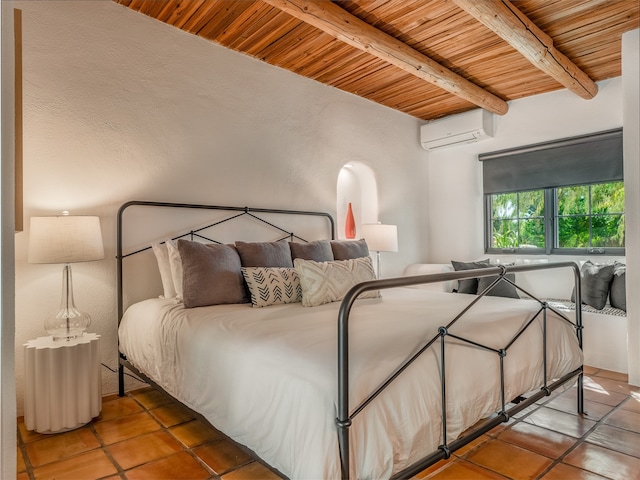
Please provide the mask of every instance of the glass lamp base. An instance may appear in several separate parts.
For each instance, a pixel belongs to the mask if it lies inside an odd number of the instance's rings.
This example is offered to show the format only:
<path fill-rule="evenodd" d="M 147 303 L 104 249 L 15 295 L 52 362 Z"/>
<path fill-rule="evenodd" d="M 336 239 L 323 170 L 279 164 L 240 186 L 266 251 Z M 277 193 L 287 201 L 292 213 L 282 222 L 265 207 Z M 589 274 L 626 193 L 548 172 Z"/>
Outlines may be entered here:
<path fill-rule="evenodd" d="M 70 264 L 66 264 L 63 270 L 62 295 L 61 305 L 59 311 L 45 321 L 45 330 L 56 340 L 70 340 L 76 338 L 81 337 L 92 321 L 90 317 L 87 313 L 78 310 L 75 306 L 73 298 L 73 292 L 71 270 Z"/>

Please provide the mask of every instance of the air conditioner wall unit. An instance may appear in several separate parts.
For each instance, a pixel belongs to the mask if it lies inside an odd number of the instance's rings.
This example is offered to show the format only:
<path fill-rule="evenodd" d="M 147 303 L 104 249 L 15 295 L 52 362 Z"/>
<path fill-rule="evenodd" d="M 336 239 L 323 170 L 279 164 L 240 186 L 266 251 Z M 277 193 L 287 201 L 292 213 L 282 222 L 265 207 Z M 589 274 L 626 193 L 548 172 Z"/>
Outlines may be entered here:
<path fill-rule="evenodd" d="M 422 147 L 426 150 L 432 150 L 459 145 L 477 142 L 494 136 L 495 128 L 495 121 L 494 114 L 483 109 L 478 108 L 470 111 L 431 121 L 421 126 L 420 134 Z"/>

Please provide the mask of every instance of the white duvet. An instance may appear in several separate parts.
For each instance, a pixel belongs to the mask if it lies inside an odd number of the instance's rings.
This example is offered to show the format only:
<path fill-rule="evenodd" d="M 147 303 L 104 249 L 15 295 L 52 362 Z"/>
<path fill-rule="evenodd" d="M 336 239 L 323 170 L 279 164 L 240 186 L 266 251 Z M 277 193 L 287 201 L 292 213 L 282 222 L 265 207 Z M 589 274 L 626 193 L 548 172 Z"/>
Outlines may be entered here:
<path fill-rule="evenodd" d="M 254 309 L 249 305 L 225 305 L 187 309 L 171 300 L 150 299 L 129 307 L 119 327 L 120 348 L 127 358 L 175 397 L 201 414 L 228 436 L 254 450 L 263 460 L 293 479 L 326 479 L 341 478 L 335 421 L 337 392 L 337 315 L 339 302 L 309 308 L 295 303 Z M 435 450 L 441 443 L 440 345 L 438 341 L 355 419 L 351 428 L 351 478 L 387 478 Z M 411 289 L 383 290 L 381 299 L 357 300 L 350 319 L 350 401 L 352 410 L 401 363 L 469 303 L 472 296 Z M 500 409 L 499 355 L 449 339 L 446 357 L 448 432 L 449 441 L 482 418 Z M 450 329 L 452 333 L 501 350 L 540 307 L 534 301 L 486 297 Z M 508 350 L 505 359 L 507 401 L 542 384 L 542 315 Z M 579 367 L 583 358 L 572 326 L 548 313 L 548 378 L 558 377 Z"/>

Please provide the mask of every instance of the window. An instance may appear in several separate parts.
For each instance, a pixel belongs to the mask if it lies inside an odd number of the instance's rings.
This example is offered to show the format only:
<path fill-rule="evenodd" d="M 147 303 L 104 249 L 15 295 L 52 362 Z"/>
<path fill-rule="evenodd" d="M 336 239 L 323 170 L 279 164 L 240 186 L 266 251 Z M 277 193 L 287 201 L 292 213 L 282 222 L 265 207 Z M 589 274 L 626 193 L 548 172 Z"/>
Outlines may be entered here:
<path fill-rule="evenodd" d="M 540 190 L 494 194 L 487 196 L 488 226 L 490 225 L 487 253 L 602 253 L 623 254 L 625 237 L 624 206 L 624 182 L 609 182 L 597 184 L 552 188 Z"/>
<path fill-rule="evenodd" d="M 624 186 L 622 182 L 615 182 L 573 187 L 565 187 L 556 189 L 557 213 L 556 217 L 558 237 L 557 242 L 557 248 L 624 248 L 625 229 L 624 214 Z"/>
<path fill-rule="evenodd" d="M 598 253 L 624 255 L 625 233 L 622 129 L 608 131 L 479 155 L 483 170 L 483 188 L 485 196 L 485 250 L 489 253 L 552 253 L 575 254 Z"/>

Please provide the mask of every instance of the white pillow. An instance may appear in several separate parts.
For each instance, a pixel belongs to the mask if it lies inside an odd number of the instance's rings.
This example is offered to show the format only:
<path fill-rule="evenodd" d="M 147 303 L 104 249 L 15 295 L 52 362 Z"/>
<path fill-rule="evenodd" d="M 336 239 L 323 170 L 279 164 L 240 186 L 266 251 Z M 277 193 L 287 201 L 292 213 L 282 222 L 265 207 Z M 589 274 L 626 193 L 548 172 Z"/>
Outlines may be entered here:
<path fill-rule="evenodd" d="M 183 295 L 183 269 L 180 254 L 176 242 L 172 240 L 166 241 L 170 266 L 171 274 L 177 299 L 182 301 Z"/>
<path fill-rule="evenodd" d="M 317 306 L 322 304 L 341 300 L 350 288 L 359 283 L 376 279 L 370 256 L 355 259 L 321 262 L 299 259 L 294 259 L 294 266 L 299 277 L 302 290 L 302 306 Z M 376 298 L 380 297 L 379 291 L 371 291 L 362 294 L 357 298 Z"/>
<path fill-rule="evenodd" d="M 168 249 L 166 243 L 155 243 L 151 245 L 157 261 L 163 288 L 163 298 L 174 298 L 176 295 L 170 264 Z"/>

